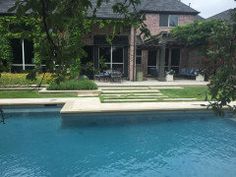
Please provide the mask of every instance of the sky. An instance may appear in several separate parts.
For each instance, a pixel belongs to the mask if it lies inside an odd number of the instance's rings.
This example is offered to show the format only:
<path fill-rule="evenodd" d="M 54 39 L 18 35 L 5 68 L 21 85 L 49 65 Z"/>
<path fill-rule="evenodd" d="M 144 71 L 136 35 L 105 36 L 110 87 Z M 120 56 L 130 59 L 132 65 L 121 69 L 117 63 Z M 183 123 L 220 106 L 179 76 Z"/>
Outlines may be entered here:
<path fill-rule="evenodd" d="M 191 7 L 200 12 L 201 12 L 200 15 L 205 18 L 207 18 L 214 15 L 229 9 L 231 8 L 235 8 L 236 6 L 236 1 L 232 0 L 180 0 L 183 2 L 188 5 L 191 3 Z"/>

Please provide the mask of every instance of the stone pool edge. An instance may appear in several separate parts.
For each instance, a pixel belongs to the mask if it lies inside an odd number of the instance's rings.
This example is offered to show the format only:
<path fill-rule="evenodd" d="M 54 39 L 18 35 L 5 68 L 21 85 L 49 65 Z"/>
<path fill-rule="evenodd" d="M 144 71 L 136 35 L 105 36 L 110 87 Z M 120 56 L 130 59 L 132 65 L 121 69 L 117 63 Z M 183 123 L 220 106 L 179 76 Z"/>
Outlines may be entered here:
<path fill-rule="evenodd" d="M 36 98 L 22 99 L 0 99 L 0 106 L 25 106 L 48 105 L 63 105 L 63 106 L 60 112 L 62 114 L 67 114 L 100 113 L 124 112 L 133 112 L 156 111 L 178 111 L 201 110 L 206 110 L 209 103 L 205 101 L 177 102 L 148 102 L 126 103 L 101 103 L 98 97 L 86 98 L 40 98 L 34 99 Z M 236 105 L 236 102 L 232 102 L 232 104 Z"/>

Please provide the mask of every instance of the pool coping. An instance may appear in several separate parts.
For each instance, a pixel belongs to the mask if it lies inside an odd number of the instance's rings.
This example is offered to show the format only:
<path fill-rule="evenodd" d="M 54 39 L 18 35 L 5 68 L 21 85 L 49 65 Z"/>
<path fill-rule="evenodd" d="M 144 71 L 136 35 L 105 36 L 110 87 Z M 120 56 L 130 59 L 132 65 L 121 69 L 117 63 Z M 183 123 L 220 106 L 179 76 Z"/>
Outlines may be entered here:
<path fill-rule="evenodd" d="M 160 111 L 177 111 L 200 110 L 207 110 L 207 107 L 210 103 L 206 101 L 191 101 L 185 102 L 187 101 L 169 102 L 148 102 L 126 103 L 101 103 L 99 97 L 87 97 L 85 98 L 40 98 L 34 99 L 36 98 L 20 99 L 0 99 L 0 106 L 25 106 L 48 105 L 63 105 L 63 106 L 60 112 L 62 114 L 73 114 L 96 113 L 102 113 L 123 112 L 137 112 Z M 236 105 L 236 102 L 232 102 L 231 105 Z"/>

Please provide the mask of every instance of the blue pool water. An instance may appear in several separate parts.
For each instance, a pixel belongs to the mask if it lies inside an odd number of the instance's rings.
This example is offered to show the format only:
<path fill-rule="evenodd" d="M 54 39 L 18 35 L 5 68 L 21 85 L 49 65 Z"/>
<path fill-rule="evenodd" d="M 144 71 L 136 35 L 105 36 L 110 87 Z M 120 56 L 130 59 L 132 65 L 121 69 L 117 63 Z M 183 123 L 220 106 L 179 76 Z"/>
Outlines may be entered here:
<path fill-rule="evenodd" d="M 213 114 L 206 112 L 192 112 L 148 113 L 142 113 L 132 114 L 92 116 L 88 117 L 75 116 L 73 118 L 65 117 L 63 123 L 58 112 L 46 112 L 42 109 L 37 112 L 31 113 L 24 112 L 20 113 L 8 111 L 5 125 L 0 124 L 0 177 L 24 176 L 69 177 L 80 176 L 113 177 L 127 176 L 150 177 L 154 176 L 163 177 L 201 177 L 205 176 L 210 177 L 236 177 L 236 122 L 228 118 L 216 118 Z M 75 121 L 75 117 L 79 120 L 83 119 L 93 119 L 91 123 L 86 124 Z"/>

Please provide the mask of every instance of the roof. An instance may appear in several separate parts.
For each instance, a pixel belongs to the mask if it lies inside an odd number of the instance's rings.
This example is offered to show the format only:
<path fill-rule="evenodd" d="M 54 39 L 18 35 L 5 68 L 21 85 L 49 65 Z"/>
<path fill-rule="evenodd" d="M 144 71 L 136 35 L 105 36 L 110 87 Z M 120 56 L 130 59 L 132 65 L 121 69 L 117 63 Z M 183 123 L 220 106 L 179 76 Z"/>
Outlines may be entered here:
<path fill-rule="evenodd" d="M 168 13 L 182 13 L 193 14 L 197 15 L 199 12 L 193 9 L 189 6 L 178 0 L 143 0 L 140 6 L 140 9 L 138 10 L 145 12 L 151 12 Z"/>
<path fill-rule="evenodd" d="M 196 21 L 203 20 L 204 20 L 206 19 L 199 15 L 196 15 L 195 18 Z"/>
<path fill-rule="evenodd" d="M 138 12 L 151 13 L 166 13 L 185 14 L 190 14 L 197 15 L 199 12 L 195 10 L 183 3 L 178 0 L 141 0 L 141 5 L 140 3 L 137 7 Z M 104 2 L 101 6 L 96 12 L 96 16 L 100 18 L 123 18 L 117 14 L 113 13 L 112 7 L 115 3 L 119 2 L 123 2 L 126 0 L 111 0 L 108 2 Z M 4 14 L 8 13 L 8 9 L 14 5 L 15 0 L 0 0 L 0 13 Z M 96 1 L 96 0 L 92 0 L 92 3 L 95 7 Z M 92 9 L 87 13 L 92 16 Z"/>
<path fill-rule="evenodd" d="M 227 21 L 231 21 L 231 18 L 234 12 L 234 9 L 231 9 L 227 10 L 223 12 L 220 13 L 208 18 L 208 20 L 220 20 Z"/>
<path fill-rule="evenodd" d="M 8 11 L 7 13 L 8 9 L 14 6 L 15 0 L 0 0 L 0 14 L 4 14 L 8 13 Z"/>

